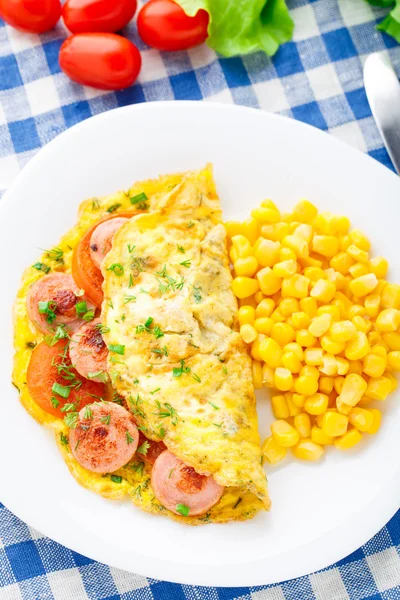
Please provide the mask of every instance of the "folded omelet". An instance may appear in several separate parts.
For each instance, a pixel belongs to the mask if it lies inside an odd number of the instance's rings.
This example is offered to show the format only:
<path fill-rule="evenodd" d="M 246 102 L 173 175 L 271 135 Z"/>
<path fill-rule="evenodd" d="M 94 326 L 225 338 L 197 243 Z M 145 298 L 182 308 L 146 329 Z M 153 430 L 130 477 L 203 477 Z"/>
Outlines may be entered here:
<path fill-rule="evenodd" d="M 132 209 L 130 198 L 147 198 L 138 208 L 144 212 L 130 219 L 116 234 L 112 248 L 103 263 L 104 297 L 101 317 L 106 345 L 117 350 L 109 354 L 108 368 L 112 383 L 108 388 L 107 401 L 123 396 L 139 427 L 149 439 L 163 442 L 172 453 L 201 474 L 210 475 L 225 489 L 221 499 L 204 516 L 177 516 L 159 504 L 151 488 L 151 466 L 137 454 L 125 467 L 112 474 L 102 475 L 88 471 L 75 460 L 68 443 L 69 430 L 64 421 L 42 410 L 31 398 L 26 382 L 26 373 L 33 348 L 42 341 L 43 335 L 30 323 L 26 308 L 26 296 L 31 285 L 44 275 L 31 266 L 25 271 L 14 309 L 16 350 L 13 377 L 23 405 L 37 421 L 54 430 L 59 447 L 70 471 L 81 485 L 108 498 L 120 499 L 127 495 L 142 509 L 190 524 L 249 519 L 270 505 L 265 474 L 263 470 L 250 359 L 238 332 L 236 300 L 231 290 L 231 278 L 220 205 L 211 170 L 208 166 L 203 171 L 172 175 L 135 184 L 130 190 L 106 197 L 87 200 L 80 206 L 77 223 L 60 241 L 57 247 L 62 253 L 62 260 L 47 253 L 43 259 L 54 272 L 70 273 L 73 251 L 89 228 L 109 214 Z"/>
<path fill-rule="evenodd" d="M 182 175 L 180 181 L 154 203 L 151 212 L 134 217 L 121 228 L 114 237 L 113 246 L 102 265 L 104 299 L 101 319 L 108 331 L 103 336 L 110 350 L 108 367 L 113 385 L 126 402 L 140 428 L 150 439 L 163 442 L 172 453 L 200 474 L 212 475 L 217 482 L 226 488 L 223 497 L 207 514 L 206 519 L 218 522 L 252 517 L 258 510 L 269 508 L 266 478 L 262 465 L 255 399 L 251 373 L 251 362 L 238 331 L 236 300 L 231 290 L 231 279 L 221 210 L 210 168 L 201 171 Z M 142 507 L 152 512 L 165 511 L 153 497 L 150 504 L 142 499 Z M 205 516 L 191 519 L 196 522 L 204 520 Z"/>

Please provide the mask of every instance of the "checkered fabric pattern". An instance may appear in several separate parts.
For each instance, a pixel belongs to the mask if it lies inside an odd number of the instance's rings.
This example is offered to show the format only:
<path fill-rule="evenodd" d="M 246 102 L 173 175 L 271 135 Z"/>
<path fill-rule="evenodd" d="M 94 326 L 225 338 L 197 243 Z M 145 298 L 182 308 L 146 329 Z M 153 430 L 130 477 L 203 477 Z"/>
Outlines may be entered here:
<path fill-rule="evenodd" d="M 138 82 L 130 89 L 114 93 L 106 93 L 82 87 L 70 81 L 59 69 L 58 52 L 66 32 L 60 23 L 54 31 L 39 36 L 18 33 L 0 21 L 0 188 L 3 192 L 31 157 L 44 145 L 67 128 L 90 116 L 119 106 L 146 101 L 191 99 L 241 104 L 281 114 L 312 124 L 351 144 L 393 169 L 369 110 L 362 79 L 363 60 L 372 52 L 388 53 L 400 75 L 400 47 L 390 38 L 376 31 L 375 24 L 384 15 L 360 0 L 287 0 L 296 26 L 294 40 L 282 47 L 273 60 L 260 53 L 238 58 L 220 58 L 205 45 L 187 52 L 162 54 L 145 46 L 138 37 L 134 24 L 128 26 L 125 33 L 142 50 L 143 66 Z M 278 585 L 253 588 L 207 588 L 177 585 L 149 579 L 117 570 L 84 557 L 63 547 L 30 528 L 0 504 L 0 600 L 101 600 L 363 600 L 400 600 L 400 512 L 371 540 L 356 552 L 326 570 Z"/>

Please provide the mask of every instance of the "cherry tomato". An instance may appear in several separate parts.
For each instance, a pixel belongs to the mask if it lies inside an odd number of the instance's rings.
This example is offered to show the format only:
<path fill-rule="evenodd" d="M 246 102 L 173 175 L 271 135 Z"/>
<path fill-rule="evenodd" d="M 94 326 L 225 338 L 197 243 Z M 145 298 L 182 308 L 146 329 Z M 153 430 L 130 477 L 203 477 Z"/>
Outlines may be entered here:
<path fill-rule="evenodd" d="M 25 31 L 35 33 L 42 33 L 51 29 L 55 26 L 61 15 L 61 5 L 60 0 L 0 0 L 0 13 L 2 17 L 7 23 L 16 28 Z"/>
<path fill-rule="evenodd" d="M 132 18 L 136 10 L 137 4 L 137 0 L 67 0 L 62 9 L 62 14 L 65 24 L 71 32 L 75 33 L 94 32 L 116 32 L 127 24 Z"/>
<path fill-rule="evenodd" d="M 82 33 L 73 35 L 65 40 L 60 49 L 59 61 L 61 69 L 73 80 L 81 84 L 105 90 L 115 90 L 127 88 L 137 79 L 141 66 L 141 57 L 138 49 L 133 43 L 121 36 L 111 33 Z"/>
<path fill-rule="evenodd" d="M 151 0 L 143 6 L 138 15 L 138 30 L 141 37 L 146 44 L 160 50 L 171 51 L 184 50 L 195 46 L 202 43 L 206 40 L 209 17 L 207 11 L 200 9 L 193 17 L 186 15 L 182 7 L 172 0 Z"/>

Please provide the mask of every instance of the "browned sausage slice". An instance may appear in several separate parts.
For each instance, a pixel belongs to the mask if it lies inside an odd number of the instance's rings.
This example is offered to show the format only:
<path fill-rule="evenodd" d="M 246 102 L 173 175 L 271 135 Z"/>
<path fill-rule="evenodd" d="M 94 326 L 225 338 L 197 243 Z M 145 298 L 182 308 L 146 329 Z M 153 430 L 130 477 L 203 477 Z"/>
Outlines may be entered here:
<path fill-rule="evenodd" d="M 129 219 L 121 217 L 117 217 L 100 223 L 93 232 L 90 241 L 90 255 L 92 260 L 99 269 L 104 258 L 111 248 L 113 238 L 115 233 L 123 224 L 129 220 Z"/>
<path fill-rule="evenodd" d="M 79 374 L 86 378 L 94 381 L 105 382 L 108 380 L 107 363 L 108 350 L 101 333 L 100 329 L 101 323 L 99 319 L 94 319 L 93 321 L 83 324 L 74 334 L 71 338 L 69 348 L 69 355 L 72 364 Z"/>
<path fill-rule="evenodd" d="M 156 460 L 153 467 L 151 481 L 153 490 L 156 497 L 162 505 L 174 513 L 186 516 L 194 516 L 203 514 L 219 501 L 224 490 L 212 477 L 198 474 L 193 468 L 186 465 L 166 449 Z"/>
<path fill-rule="evenodd" d="M 111 473 L 117 470 L 129 462 L 135 453 L 137 447 L 139 436 L 138 430 L 131 416 L 125 408 L 114 403 L 108 402 L 99 402 L 87 406 L 79 412 L 79 419 L 75 428 L 70 430 L 70 447 L 73 455 L 82 466 L 90 471 L 100 473 Z"/>

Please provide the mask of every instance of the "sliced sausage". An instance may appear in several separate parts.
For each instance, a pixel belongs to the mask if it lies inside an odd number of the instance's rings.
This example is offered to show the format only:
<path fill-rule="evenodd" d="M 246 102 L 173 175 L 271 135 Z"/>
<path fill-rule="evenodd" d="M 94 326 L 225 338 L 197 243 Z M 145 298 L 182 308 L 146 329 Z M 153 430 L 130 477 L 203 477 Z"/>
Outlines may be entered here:
<path fill-rule="evenodd" d="M 128 218 L 117 217 L 101 223 L 95 228 L 91 236 L 90 243 L 90 255 L 92 260 L 99 269 L 104 258 L 111 248 L 113 238 L 115 233 L 122 225 L 128 221 Z"/>
<path fill-rule="evenodd" d="M 187 514 L 187 516 L 194 516 L 203 514 L 219 501 L 224 490 L 212 477 L 198 474 L 193 468 L 186 465 L 175 456 L 168 449 L 158 457 L 153 466 L 151 481 L 154 494 L 161 504 L 175 514 Z"/>
<path fill-rule="evenodd" d="M 46 333 L 55 329 L 58 325 L 63 324 L 67 325 L 72 330 L 78 327 L 82 320 L 78 315 L 76 309 L 77 303 L 86 302 L 87 310 L 94 309 L 94 305 L 83 296 L 71 275 L 62 273 L 53 273 L 44 276 L 33 284 L 30 288 L 27 295 L 27 309 L 29 318 L 41 332 Z M 47 311 L 42 313 L 43 307 L 40 303 L 48 303 Z"/>
<path fill-rule="evenodd" d="M 107 364 L 108 349 L 103 339 L 99 326 L 101 325 L 100 319 L 94 319 L 93 321 L 83 324 L 74 334 L 71 338 L 69 348 L 69 354 L 72 364 L 79 374 L 91 380 L 103 382 L 108 381 Z"/>
<path fill-rule="evenodd" d="M 166 450 L 166 445 L 162 442 L 156 442 L 149 439 L 139 430 L 139 438 L 137 454 L 137 458 L 140 458 L 152 466 L 160 454 Z"/>
<path fill-rule="evenodd" d="M 132 458 L 137 448 L 139 436 L 138 430 L 131 416 L 125 408 L 114 403 L 108 402 L 99 402 L 90 405 L 80 411 L 78 423 L 75 428 L 70 430 L 70 448 L 75 458 L 82 466 L 90 471 L 100 473 L 111 473 L 128 463 Z"/>

